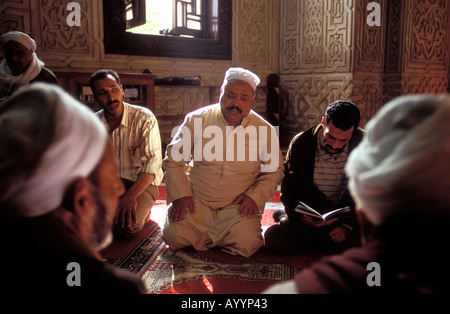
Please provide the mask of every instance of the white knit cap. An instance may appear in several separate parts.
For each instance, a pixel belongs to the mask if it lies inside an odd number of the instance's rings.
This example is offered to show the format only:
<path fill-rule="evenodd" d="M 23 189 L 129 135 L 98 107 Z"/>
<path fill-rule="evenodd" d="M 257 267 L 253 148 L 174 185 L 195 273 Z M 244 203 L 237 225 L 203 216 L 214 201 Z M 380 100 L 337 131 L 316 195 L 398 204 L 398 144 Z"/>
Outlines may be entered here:
<path fill-rule="evenodd" d="M 2 46 L 3 46 L 8 42 L 12 40 L 20 43 L 26 47 L 34 52 L 36 51 L 37 45 L 36 47 L 36 42 L 28 35 L 24 33 L 16 31 L 12 31 L 5 34 L 0 37 L 0 41 Z"/>
<path fill-rule="evenodd" d="M 377 226 L 391 216 L 405 212 L 429 212 L 450 215 L 450 96 L 444 96 L 418 95 L 401 97 L 384 106 L 379 112 L 367 125 L 367 131 L 362 142 L 350 155 L 346 166 L 346 170 L 349 177 L 349 187 L 359 209 L 364 211 L 369 219 Z"/>
<path fill-rule="evenodd" d="M 256 91 L 256 89 L 260 82 L 260 78 L 255 74 L 248 70 L 238 67 L 234 67 L 236 68 L 232 68 L 228 69 L 225 75 L 224 81 L 224 85 L 228 83 L 228 81 L 233 80 L 239 80 L 247 82 L 252 87 L 253 91 Z"/>
<path fill-rule="evenodd" d="M 4 189 L 0 193 L 0 204 L 6 205 L 4 210 L 9 210 L 8 215 L 18 218 L 41 216 L 54 210 L 60 206 L 67 189 L 75 179 L 88 177 L 97 166 L 104 152 L 108 138 L 106 128 L 90 109 L 77 101 L 57 86 L 41 83 L 35 83 L 31 87 L 25 88 L 0 105 L 0 175 L 3 181 L 1 185 Z M 33 155 L 32 164 L 32 172 L 28 167 L 20 165 L 25 158 Z"/>

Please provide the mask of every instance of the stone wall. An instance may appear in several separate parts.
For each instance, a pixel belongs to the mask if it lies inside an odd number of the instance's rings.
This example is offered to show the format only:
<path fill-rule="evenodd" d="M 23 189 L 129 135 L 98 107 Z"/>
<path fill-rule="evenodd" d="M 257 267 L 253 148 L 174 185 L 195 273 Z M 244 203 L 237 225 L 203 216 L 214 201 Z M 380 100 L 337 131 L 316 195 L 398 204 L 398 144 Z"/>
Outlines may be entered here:
<path fill-rule="evenodd" d="M 368 26 L 367 21 L 369 0 L 286 0 L 281 2 L 281 24 L 280 71 L 283 87 L 289 98 L 286 115 L 284 138 L 291 138 L 298 132 L 319 122 L 328 104 L 339 99 L 350 99 L 358 105 L 362 113 L 362 126 L 387 102 L 400 95 L 415 93 L 446 93 L 448 88 L 449 66 L 449 44 L 450 33 L 449 16 L 450 10 L 448 1 L 440 0 L 379 0 L 381 11 L 381 26 Z"/>
<path fill-rule="evenodd" d="M 70 0 L 37 1 L 33 0 L 3 0 L 0 5 L 0 35 L 14 29 L 33 34 L 38 45 L 37 54 L 54 72 L 86 72 L 91 73 L 100 68 L 111 68 L 119 72 L 140 73 L 145 69 L 150 69 L 161 78 L 177 76 L 181 77 L 201 75 L 203 87 L 197 88 L 160 88 L 156 94 L 156 115 L 160 117 L 161 131 L 164 135 L 163 141 L 169 141 L 167 137 L 176 123 L 180 121 L 180 117 L 192 110 L 218 100 L 218 91 L 221 85 L 225 71 L 232 66 L 241 66 L 252 70 L 261 77 L 263 87 L 268 74 L 279 72 L 279 0 L 232 0 L 233 16 L 233 28 L 232 60 L 209 60 L 147 57 L 141 56 L 106 54 L 103 42 L 103 0 L 78 0 L 82 14 L 81 27 L 68 27 L 67 22 L 68 12 L 66 8 Z M 258 91 L 258 98 L 254 108 L 260 111 L 264 109 L 265 100 L 264 87 Z M 215 88 L 212 95 L 205 95 L 211 86 Z"/>
<path fill-rule="evenodd" d="M 262 79 L 262 87 L 258 92 L 255 109 L 262 112 L 265 102 L 265 79 L 271 72 L 280 74 L 286 99 L 281 141 L 285 144 L 297 133 L 319 122 L 327 105 L 338 99 L 351 99 L 361 108 L 363 126 L 386 102 L 397 96 L 410 93 L 446 93 L 449 85 L 449 24 L 450 6 L 447 0 L 377 0 L 381 8 L 381 26 L 370 26 L 366 22 L 369 12 L 366 8 L 369 0 L 233 0 L 233 40 L 231 61 L 166 58 L 105 54 L 103 42 L 103 2 L 99 0 L 78 0 L 82 10 L 81 27 L 69 27 L 66 22 L 68 0 L 39 1 L 25 0 L 3 0 L 0 5 L 0 34 L 15 29 L 33 34 L 38 44 L 38 54 L 50 68 L 56 71 L 92 72 L 99 68 L 112 68 L 120 72 L 141 72 L 145 69 L 150 69 L 161 77 L 202 75 L 202 87 L 196 90 L 161 88 L 156 95 L 156 115 L 160 116 L 165 142 L 173 127 L 187 111 L 218 100 L 218 91 L 225 71 L 231 66 L 241 66 L 254 70 Z M 204 95 L 211 87 L 215 88 L 212 94 Z"/>

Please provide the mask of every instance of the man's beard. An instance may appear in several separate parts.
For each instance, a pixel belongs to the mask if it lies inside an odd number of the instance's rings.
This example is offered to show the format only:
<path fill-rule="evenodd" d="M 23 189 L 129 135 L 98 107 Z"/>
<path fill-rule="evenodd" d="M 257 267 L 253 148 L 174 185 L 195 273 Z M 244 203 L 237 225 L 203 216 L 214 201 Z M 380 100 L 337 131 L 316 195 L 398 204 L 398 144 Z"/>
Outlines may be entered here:
<path fill-rule="evenodd" d="M 331 145 L 325 144 L 325 150 L 328 154 L 332 155 L 336 155 L 340 153 L 344 150 L 345 146 L 343 148 L 339 149 L 334 149 L 330 146 Z"/>
<path fill-rule="evenodd" d="M 94 228 L 93 233 L 94 231 L 93 239 L 91 244 L 96 250 L 100 250 L 107 247 L 108 245 L 112 243 L 113 238 L 112 225 L 108 226 L 107 223 L 107 211 L 105 206 L 102 201 L 98 197 L 97 202 L 97 214 L 96 218 L 94 222 Z"/>

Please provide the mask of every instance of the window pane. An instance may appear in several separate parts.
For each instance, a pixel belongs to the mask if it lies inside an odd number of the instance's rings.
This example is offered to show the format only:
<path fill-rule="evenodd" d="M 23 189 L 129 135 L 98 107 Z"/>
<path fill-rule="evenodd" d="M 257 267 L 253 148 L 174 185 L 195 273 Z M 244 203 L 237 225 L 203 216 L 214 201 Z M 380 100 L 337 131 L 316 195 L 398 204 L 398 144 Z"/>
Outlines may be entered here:
<path fill-rule="evenodd" d="M 129 32 L 145 34 L 158 35 L 164 33 L 164 30 L 170 30 L 173 28 L 173 24 L 172 20 L 173 16 L 172 9 L 173 2 L 169 0 L 146 0 L 146 24 L 128 30 Z"/>

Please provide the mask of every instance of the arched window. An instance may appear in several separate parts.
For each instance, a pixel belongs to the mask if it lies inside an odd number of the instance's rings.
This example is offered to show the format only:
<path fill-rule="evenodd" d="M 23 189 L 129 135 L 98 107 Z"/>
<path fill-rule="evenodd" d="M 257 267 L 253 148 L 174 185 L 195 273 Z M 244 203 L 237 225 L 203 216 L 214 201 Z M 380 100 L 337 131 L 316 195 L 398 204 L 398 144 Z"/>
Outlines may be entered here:
<path fill-rule="evenodd" d="M 115 54 L 139 55 L 186 58 L 231 60 L 231 24 L 232 17 L 231 0 L 163 0 L 165 5 L 156 7 L 155 2 L 151 0 L 103 0 L 104 10 L 105 52 Z M 156 23 L 159 15 L 164 10 L 170 10 L 169 17 L 163 18 L 165 27 Z"/>

